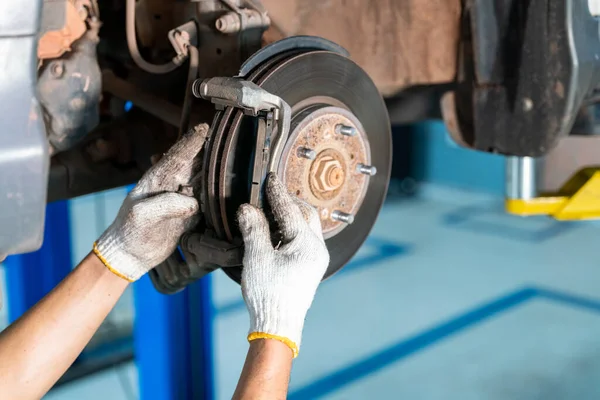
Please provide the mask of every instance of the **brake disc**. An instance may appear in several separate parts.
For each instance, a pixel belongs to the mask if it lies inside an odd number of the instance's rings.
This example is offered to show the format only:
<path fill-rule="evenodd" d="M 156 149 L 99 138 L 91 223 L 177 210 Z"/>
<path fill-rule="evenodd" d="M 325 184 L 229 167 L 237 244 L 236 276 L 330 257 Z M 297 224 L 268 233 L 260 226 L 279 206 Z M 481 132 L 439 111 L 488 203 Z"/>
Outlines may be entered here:
<path fill-rule="evenodd" d="M 366 73 L 352 61 L 342 55 L 325 51 L 305 51 L 292 54 L 279 55 L 259 66 L 248 78 L 266 90 L 282 98 L 292 107 L 292 132 L 279 163 L 278 174 L 291 192 L 318 208 L 331 259 L 325 278 L 329 277 L 349 261 L 365 240 L 374 223 L 386 194 L 391 165 L 391 137 L 390 124 L 384 103 L 375 86 Z M 227 109 L 218 119 L 214 132 L 208 187 L 212 192 L 209 214 L 219 238 L 231 241 L 239 236 L 236 221 L 236 211 L 241 204 L 248 201 L 248 185 L 253 139 L 253 121 L 239 110 Z M 234 281 L 241 282 L 241 266 L 223 269 Z M 331 218 L 334 212 L 352 215 L 354 220 L 351 225 Z M 338 125 L 355 129 L 354 136 L 346 136 L 335 131 Z M 359 172 L 359 166 L 371 166 L 378 171 L 375 176 Z M 304 150 L 315 151 L 313 161 L 298 154 Z"/>
<path fill-rule="evenodd" d="M 252 82 L 283 100 L 292 107 L 290 134 L 276 165 L 278 174 L 290 192 L 305 200 L 318 209 L 331 261 L 324 278 L 331 276 L 345 265 L 361 246 L 373 226 L 386 195 L 391 169 L 391 129 L 386 107 L 380 94 L 367 74 L 349 58 L 343 49 L 321 38 L 301 37 L 286 39 L 264 48 L 249 59 L 240 70 L 241 78 Z M 236 213 L 241 204 L 249 202 L 257 131 L 257 118 L 246 115 L 239 108 L 225 107 L 215 113 L 210 138 L 205 146 L 200 198 L 204 220 L 199 232 L 186 233 L 179 244 L 184 257 L 177 253 L 150 272 L 154 287 L 164 293 L 173 293 L 218 267 L 236 282 L 241 282 L 242 240 L 237 226 Z"/>

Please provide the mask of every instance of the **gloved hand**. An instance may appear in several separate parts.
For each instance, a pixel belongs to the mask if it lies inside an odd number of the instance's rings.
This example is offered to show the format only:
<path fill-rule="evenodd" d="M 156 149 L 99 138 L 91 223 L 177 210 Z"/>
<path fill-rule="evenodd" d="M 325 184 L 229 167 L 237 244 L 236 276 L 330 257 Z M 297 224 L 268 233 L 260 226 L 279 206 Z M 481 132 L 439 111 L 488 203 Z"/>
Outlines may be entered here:
<path fill-rule="evenodd" d="M 195 198 L 178 192 L 182 186 L 190 186 L 195 170 L 195 158 L 202 148 L 208 132 L 208 125 L 203 124 L 197 126 L 183 137 L 153 166 L 145 174 L 124 201 L 115 220 L 94 244 L 93 251 L 113 273 L 131 282 L 135 281 L 164 260 L 175 250 L 179 239 L 183 233 L 198 222 L 198 204 Z"/>
<path fill-rule="evenodd" d="M 305 317 L 314 297 L 317 288 L 329 264 L 329 254 L 324 241 L 320 220 L 316 209 L 304 202 L 291 196 L 275 174 L 269 174 L 266 183 L 266 196 L 281 233 L 282 240 L 276 247 L 272 245 L 268 222 L 263 212 L 250 204 L 243 204 L 238 211 L 238 219 L 245 246 L 242 277 L 242 291 L 250 316 L 250 329 L 248 340 L 263 339 L 276 339 L 288 345 L 292 350 L 294 357 L 298 355 Z"/>

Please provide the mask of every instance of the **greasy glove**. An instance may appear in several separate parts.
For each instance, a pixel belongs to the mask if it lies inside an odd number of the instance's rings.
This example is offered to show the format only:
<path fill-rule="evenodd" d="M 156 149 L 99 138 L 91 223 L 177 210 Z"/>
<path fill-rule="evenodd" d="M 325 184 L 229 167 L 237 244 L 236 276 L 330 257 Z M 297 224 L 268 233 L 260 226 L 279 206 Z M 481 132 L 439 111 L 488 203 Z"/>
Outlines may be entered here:
<path fill-rule="evenodd" d="M 329 255 L 323 238 L 321 224 L 317 211 L 305 202 L 291 196 L 275 174 L 269 174 L 266 183 L 266 195 L 274 217 L 279 227 L 282 239 L 276 247 L 272 245 L 268 222 L 262 211 L 248 204 L 242 205 L 238 212 L 238 219 L 245 246 L 242 277 L 242 291 L 250 316 L 250 329 L 248 340 L 263 339 L 276 339 L 288 345 L 296 358 L 299 350 L 305 316 L 313 300 L 316 291 L 329 263 Z"/>
<path fill-rule="evenodd" d="M 194 160 L 204 144 L 209 127 L 204 124 L 197 126 L 172 147 L 158 162 L 148 170 L 124 201 L 115 220 L 94 244 L 93 251 L 106 266 L 115 274 L 131 282 L 135 281 L 164 260 L 175 250 L 180 236 L 198 222 L 198 202 L 192 197 L 177 192 L 183 187 L 191 186 L 194 173 Z"/>

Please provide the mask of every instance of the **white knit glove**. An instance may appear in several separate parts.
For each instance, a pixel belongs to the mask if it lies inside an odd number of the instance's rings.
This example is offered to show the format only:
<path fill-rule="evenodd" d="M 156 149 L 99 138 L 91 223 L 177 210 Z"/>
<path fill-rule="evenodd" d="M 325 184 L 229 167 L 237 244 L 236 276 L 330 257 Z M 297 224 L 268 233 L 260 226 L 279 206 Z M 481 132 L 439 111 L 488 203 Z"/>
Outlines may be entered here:
<path fill-rule="evenodd" d="M 266 183 L 266 196 L 281 234 L 281 241 L 276 247 L 272 245 L 268 222 L 263 212 L 250 204 L 243 204 L 238 211 L 238 219 L 245 246 L 242 277 L 242 291 L 250 316 L 250 328 L 248 340 L 263 339 L 276 339 L 286 344 L 292 349 L 294 357 L 298 355 L 305 317 L 329 263 L 329 255 L 323 237 L 321 224 L 317 211 L 305 202 L 291 196 L 275 174 L 269 174 Z"/>
<path fill-rule="evenodd" d="M 205 124 L 197 126 L 183 137 L 153 166 L 145 174 L 124 201 L 115 220 L 94 244 L 93 251 L 106 266 L 115 274 L 131 282 L 138 279 L 167 258 L 176 248 L 181 235 L 198 222 L 198 204 L 195 198 L 177 192 L 185 188 L 191 186 L 197 163 L 195 159 L 202 148 L 208 132 L 208 126 Z"/>

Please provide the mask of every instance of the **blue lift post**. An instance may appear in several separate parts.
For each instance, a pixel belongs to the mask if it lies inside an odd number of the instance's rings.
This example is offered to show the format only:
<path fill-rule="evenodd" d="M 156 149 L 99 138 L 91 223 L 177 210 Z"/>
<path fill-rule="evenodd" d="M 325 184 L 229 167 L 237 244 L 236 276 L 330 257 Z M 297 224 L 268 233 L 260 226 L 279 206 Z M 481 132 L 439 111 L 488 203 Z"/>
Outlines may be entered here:
<path fill-rule="evenodd" d="M 69 220 L 69 208 L 67 200 L 48 204 L 46 210 L 44 234 L 44 241 L 42 247 L 36 252 L 8 257 L 4 263 L 6 277 L 8 318 L 10 324 L 17 319 L 57 285 L 72 269 L 71 252 L 71 238 Z"/>
<path fill-rule="evenodd" d="M 138 370 L 140 395 L 140 400 L 212 400 L 214 396 L 214 381 L 212 351 L 212 329 L 213 309 L 211 301 L 211 276 L 207 276 L 180 292 L 173 295 L 162 295 L 155 290 L 148 276 L 143 277 L 134 285 L 135 311 L 134 336 L 134 353 Z"/>

